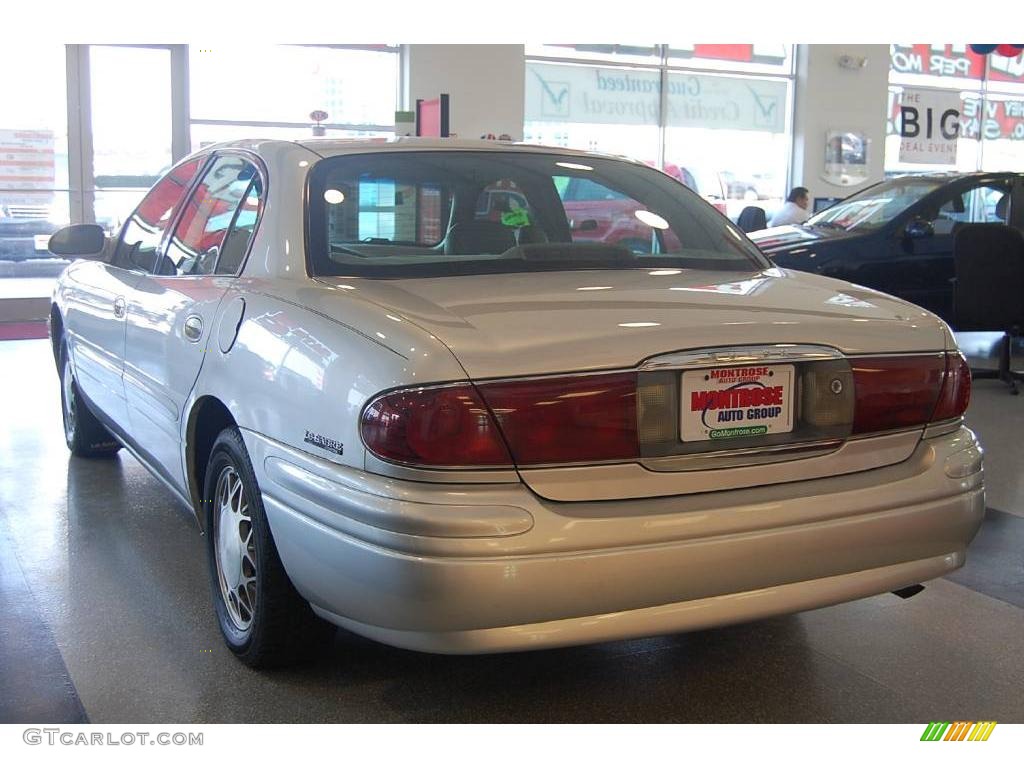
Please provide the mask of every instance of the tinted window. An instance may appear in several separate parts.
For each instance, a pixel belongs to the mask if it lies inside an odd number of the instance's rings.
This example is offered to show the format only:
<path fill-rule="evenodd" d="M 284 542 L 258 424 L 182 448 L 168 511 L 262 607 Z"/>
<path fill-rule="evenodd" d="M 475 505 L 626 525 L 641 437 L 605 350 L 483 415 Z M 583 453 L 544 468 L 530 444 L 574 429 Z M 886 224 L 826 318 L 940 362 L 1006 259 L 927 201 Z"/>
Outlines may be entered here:
<path fill-rule="evenodd" d="M 922 218 L 931 221 L 935 234 L 952 234 L 958 224 L 969 223 L 1007 223 L 1009 196 L 1009 186 L 995 184 L 985 184 L 971 187 L 948 195 L 930 210 L 923 212 Z"/>
<path fill-rule="evenodd" d="M 185 204 L 166 253 L 161 260 L 157 273 L 164 275 L 193 275 L 210 274 L 216 271 L 223 273 L 233 262 L 235 268 L 229 271 L 233 274 L 241 260 L 255 224 L 259 201 L 259 191 L 253 181 L 259 178 L 254 165 L 235 155 L 220 155 L 214 160 Z M 230 252 L 222 270 L 218 265 L 228 248 Z M 233 224 L 240 227 L 236 235 L 228 236 Z"/>
<path fill-rule="evenodd" d="M 196 158 L 176 167 L 147 193 L 128 221 L 116 248 L 111 264 L 128 269 L 141 269 L 149 272 L 153 270 L 156 255 L 165 231 L 192 180 L 205 158 Z"/>
<path fill-rule="evenodd" d="M 742 233 L 682 185 L 662 173 L 642 165 L 617 160 L 522 151 L 494 152 L 448 151 L 346 155 L 321 160 L 311 172 L 309 204 L 311 268 L 316 275 L 404 276 L 633 267 L 665 267 L 746 270 L 768 266 Z M 434 199 L 434 225 L 428 233 L 422 223 L 426 192 Z"/>
<path fill-rule="evenodd" d="M 573 201 L 627 200 L 626 196 L 589 178 L 570 178 L 566 187 L 562 200 Z"/>
<path fill-rule="evenodd" d="M 670 227 L 651 226 L 660 223 L 650 219 L 645 220 L 642 203 L 621 192 L 611 188 L 590 178 L 555 177 L 555 184 L 560 193 L 569 223 L 574 243 L 599 242 L 612 241 L 638 254 L 652 254 L 680 249 L 679 239 Z"/>

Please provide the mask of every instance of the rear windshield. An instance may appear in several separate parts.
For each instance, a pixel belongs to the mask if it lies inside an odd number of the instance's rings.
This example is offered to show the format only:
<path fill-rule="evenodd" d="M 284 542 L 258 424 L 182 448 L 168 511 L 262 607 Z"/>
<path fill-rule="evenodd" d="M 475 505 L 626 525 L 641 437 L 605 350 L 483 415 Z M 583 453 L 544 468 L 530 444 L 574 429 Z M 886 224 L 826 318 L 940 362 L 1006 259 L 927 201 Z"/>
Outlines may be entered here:
<path fill-rule="evenodd" d="M 333 157 L 319 162 L 310 174 L 308 208 L 310 268 L 314 276 L 411 277 L 574 269 L 649 267 L 746 271 L 771 266 L 740 230 L 685 187 L 659 171 L 625 161 L 522 151 L 398 151 Z"/>

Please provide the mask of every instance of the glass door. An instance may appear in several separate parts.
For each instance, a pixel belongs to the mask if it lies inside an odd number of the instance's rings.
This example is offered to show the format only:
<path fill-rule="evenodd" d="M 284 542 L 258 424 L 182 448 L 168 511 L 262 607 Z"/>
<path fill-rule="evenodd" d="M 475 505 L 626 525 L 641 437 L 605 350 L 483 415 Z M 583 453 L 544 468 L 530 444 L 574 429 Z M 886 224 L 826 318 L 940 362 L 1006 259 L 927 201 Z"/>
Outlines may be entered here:
<path fill-rule="evenodd" d="M 91 202 L 93 220 L 114 235 L 145 193 L 172 164 L 172 53 L 169 47 L 154 46 L 150 47 L 93 45 L 89 49 L 92 155 L 91 188 L 86 188 L 85 201 L 87 209 Z"/>

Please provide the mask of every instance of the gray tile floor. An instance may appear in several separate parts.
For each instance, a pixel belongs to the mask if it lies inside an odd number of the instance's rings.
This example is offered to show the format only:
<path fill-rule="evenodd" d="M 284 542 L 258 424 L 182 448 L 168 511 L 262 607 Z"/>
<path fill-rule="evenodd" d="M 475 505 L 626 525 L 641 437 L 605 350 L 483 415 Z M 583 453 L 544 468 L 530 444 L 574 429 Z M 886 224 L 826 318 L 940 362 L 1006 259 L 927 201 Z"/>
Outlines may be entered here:
<path fill-rule="evenodd" d="M 481 657 L 441 657 L 391 649 L 339 631 L 332 648 L 309 667 L 261 674 L 238 665 L 221 643 L 212 612 L 201 542 L 191 516 L 127 454 L 110 463 L 70 459 L 61 436 L 58 383 L 46 341 L 0 342 L 0 606 L 0 654 L 25 659 L 27 642 L 57 650 L 33 655 L 40 671 L 22 674 L 0 663 L 0 721 L 30 721 L 49 705 L 54 719 L 117 722 L 641 721 L 646 722 L 926 722 L 940 718 L 1024 722 L 1024 479 L 1024 396 L 1012 397 L 995 381 L 978 381 L 968 419 L 986 444 L 990 515 L 969 554 L 967 567 L 906 602 L 890 594 L 788 617 L 683 635 L 551 651 Z M 45 680 L 60 702 L 36 701 L 33 680 Z"/>

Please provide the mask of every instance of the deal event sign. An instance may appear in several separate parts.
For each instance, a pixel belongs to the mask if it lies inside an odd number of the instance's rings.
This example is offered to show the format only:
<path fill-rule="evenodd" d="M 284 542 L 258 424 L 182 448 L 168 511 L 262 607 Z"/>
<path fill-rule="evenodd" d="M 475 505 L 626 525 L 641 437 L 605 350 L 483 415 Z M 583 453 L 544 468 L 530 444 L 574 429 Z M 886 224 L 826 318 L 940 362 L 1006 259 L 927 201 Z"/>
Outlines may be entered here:
<path fill-rule="evenodd" d="M 896 128 L 900 138 L 899 161 L 905 163 L 919 163 L 956 165 L 957 139 L 960 134 L 961 103 L 958 93 L 947 91 L 919 90 L 905 89 L 902 95 Z"/>
<path fill-rule="evenodd" d="M 527 66 L 525 119 L 530 121 L 656 125 L 659 117 L 661 79 L 659 73 L 590 66 L 550 65 L 530 62 Z M 674 73 L 667 76 L 667 124 L 676 127 L 699 127 L 780 133 L 785 130 L 786 86 L 785 81 Z"/>

